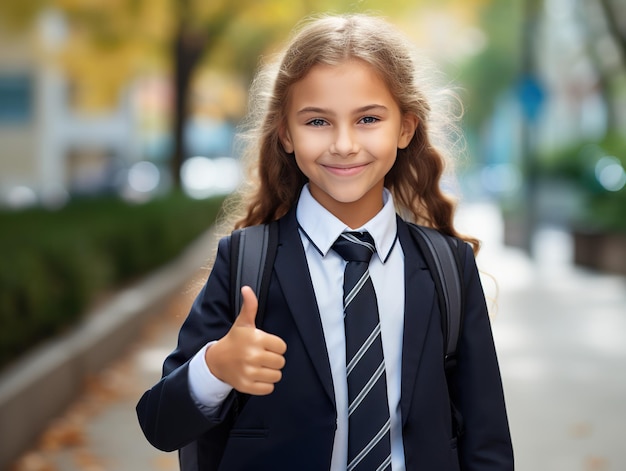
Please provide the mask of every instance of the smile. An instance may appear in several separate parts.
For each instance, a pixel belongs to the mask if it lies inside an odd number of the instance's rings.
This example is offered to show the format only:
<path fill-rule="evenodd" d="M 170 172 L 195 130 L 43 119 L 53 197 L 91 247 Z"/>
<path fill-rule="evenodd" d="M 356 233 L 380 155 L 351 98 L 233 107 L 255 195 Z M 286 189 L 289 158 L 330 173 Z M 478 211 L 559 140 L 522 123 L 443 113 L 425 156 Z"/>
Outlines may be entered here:
<path fill-rule="evenodd" d="M 346 166 L 342 166 L 322 165 L 329 173 L 339 176 L 350 176 L 355 175 L 362 171 L 369 164 L 365 164 Z"/>

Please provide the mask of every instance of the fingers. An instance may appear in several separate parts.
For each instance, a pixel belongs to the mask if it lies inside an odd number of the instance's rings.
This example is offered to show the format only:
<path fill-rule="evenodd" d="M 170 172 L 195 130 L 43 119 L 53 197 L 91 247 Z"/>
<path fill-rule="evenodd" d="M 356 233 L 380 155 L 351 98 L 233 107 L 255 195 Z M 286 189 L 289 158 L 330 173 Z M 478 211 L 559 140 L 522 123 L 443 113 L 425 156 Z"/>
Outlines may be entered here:
<path fill-rule="evenodd" d="M 274 391 L 275 387 L 273 383 L 267 383 L 258 382 L 254 383 L 251 383 L 249 387 L 235 388 L 240 392 L 247 394 L 259 396 L 268 395 Z"/>
<path fill-rule="evenodd" d="M 256 395 L 266 395 L 274 391 L 275 384 L 279 382 L 282 378 L 282 373 L 280 369 L 268 367 L 256 367 L 248 365 L 242 376 L 238 378 L 238 384 L 235 389 L 241 392 Z M 284 365 L 284 359 L 280 362 Z"/>
<path fill-rule="evenodd" d="M 285 365 L 286 361 L 283 355 L 281 354 L 266 351 L 262 357 L 259 362 L 259 367 L 272 369 L 277 370 L 281 370 Z"/>
<path fill-rule="evenodd" d="M 282 373 L 280 368 L 267 367 L 261 366 L 256 366 L 252 364 L 247 364 L 237 373 L 231 369 L 229 383 L 240 392 L 255 395 L 267 395 L 274 391 L 275 384 L 279 382 L 282 378 Z M 273 362 L 284 365 L 284 360 L 282 357 Z"/>
<path fill-rule="evenodd" d="M 259 331 L 263 333 L 262 339 L 262 343 L 265 349 L 266 350 L 282 356 L 284 355 L 287 349 L 287 344 L 278 336 Z"/>
<path fill-rule="evenodd" d="M 274 384 L 279 382 L 282 378 L 282 374 L 280 370 L 273 369 L 267 368 L 259 368 L 249 372 L 247 376 L 250 383 L 255 383 Z"/>

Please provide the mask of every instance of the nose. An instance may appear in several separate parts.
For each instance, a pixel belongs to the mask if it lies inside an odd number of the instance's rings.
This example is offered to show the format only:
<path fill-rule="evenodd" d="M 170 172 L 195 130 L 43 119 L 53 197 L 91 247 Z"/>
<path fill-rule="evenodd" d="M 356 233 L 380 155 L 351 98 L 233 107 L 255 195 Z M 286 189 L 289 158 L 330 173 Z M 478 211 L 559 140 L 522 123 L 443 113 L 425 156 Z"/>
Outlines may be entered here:
<path fill-rule="evenodd" d="M 342 126 L 337 129 L 333 142 L 330 149 L 330 153 L 340 156 L 349 156 L 358 152 L 358 145 L 354 131 L 347 127 Z"/>

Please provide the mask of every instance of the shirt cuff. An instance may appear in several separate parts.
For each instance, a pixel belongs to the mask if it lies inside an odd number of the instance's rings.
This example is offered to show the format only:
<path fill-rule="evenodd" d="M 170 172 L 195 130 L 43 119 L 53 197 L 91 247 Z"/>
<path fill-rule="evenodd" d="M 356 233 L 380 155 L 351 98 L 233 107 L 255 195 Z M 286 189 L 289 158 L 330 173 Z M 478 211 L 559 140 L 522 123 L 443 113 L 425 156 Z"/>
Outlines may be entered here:
<path fill-rule="evenodd" d="M 188 377 L 190 393 L 200 410 L 207 416 L 214 416 L 218 414 L 221 406 L 224 402 L 233 388 L 217 378 L 211 373 L 205 360 L 205 350 L 216 342 L 210 342 L 197 353 L 190 361 L 188 372 Z"/>

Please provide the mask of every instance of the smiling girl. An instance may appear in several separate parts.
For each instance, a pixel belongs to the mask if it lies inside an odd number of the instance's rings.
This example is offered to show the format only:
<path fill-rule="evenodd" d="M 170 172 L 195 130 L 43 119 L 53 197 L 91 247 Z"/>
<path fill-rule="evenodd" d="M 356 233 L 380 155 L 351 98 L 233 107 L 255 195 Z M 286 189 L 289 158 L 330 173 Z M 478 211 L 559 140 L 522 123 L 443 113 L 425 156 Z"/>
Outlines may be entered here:
<path fill-rule="evenodd" d="M 263 70 L 255 85 L 259 105 L 246 154 L 258 177 L 241 199 L 246 214 L 235 225 L 239 227 L 278 221 L 279 239 L 262 326 L 256 326 L 257 298 L 247 286 L 242 289 L 244 303 L 237 317 L 230 306 L 230 236 L 221 239 L 213 270 L 181 329 L 177 349 L 165 361 L 162 380 L 144 394 L 136 409 L 147 440 L 162 450 L 184 449 L 180 462 L 200 470 L 513 470 L 513 457 L 500 376 L 484 298 L 474 259 L 477 240 L 460 236 L 453 227 L 454 203 L 440 191 L 445 155 L 433 145 L 431 107 L 417 76 L 410 49 L 401 34 L 381 19 L 362 15 L 323 17 L 307 23 L 294 35 L 275 67 Z M 455 377 L 449 392 L 443 363 L 443 337 L 433 280 L 407 222 L 421 223 L 464 241 L 464 317 Z M 454 420 L 449 396 L 456 396 L 455 406 L 462 420 Z M 350 252 L 369 250 L 366 259 L 354 260 Z"/>

